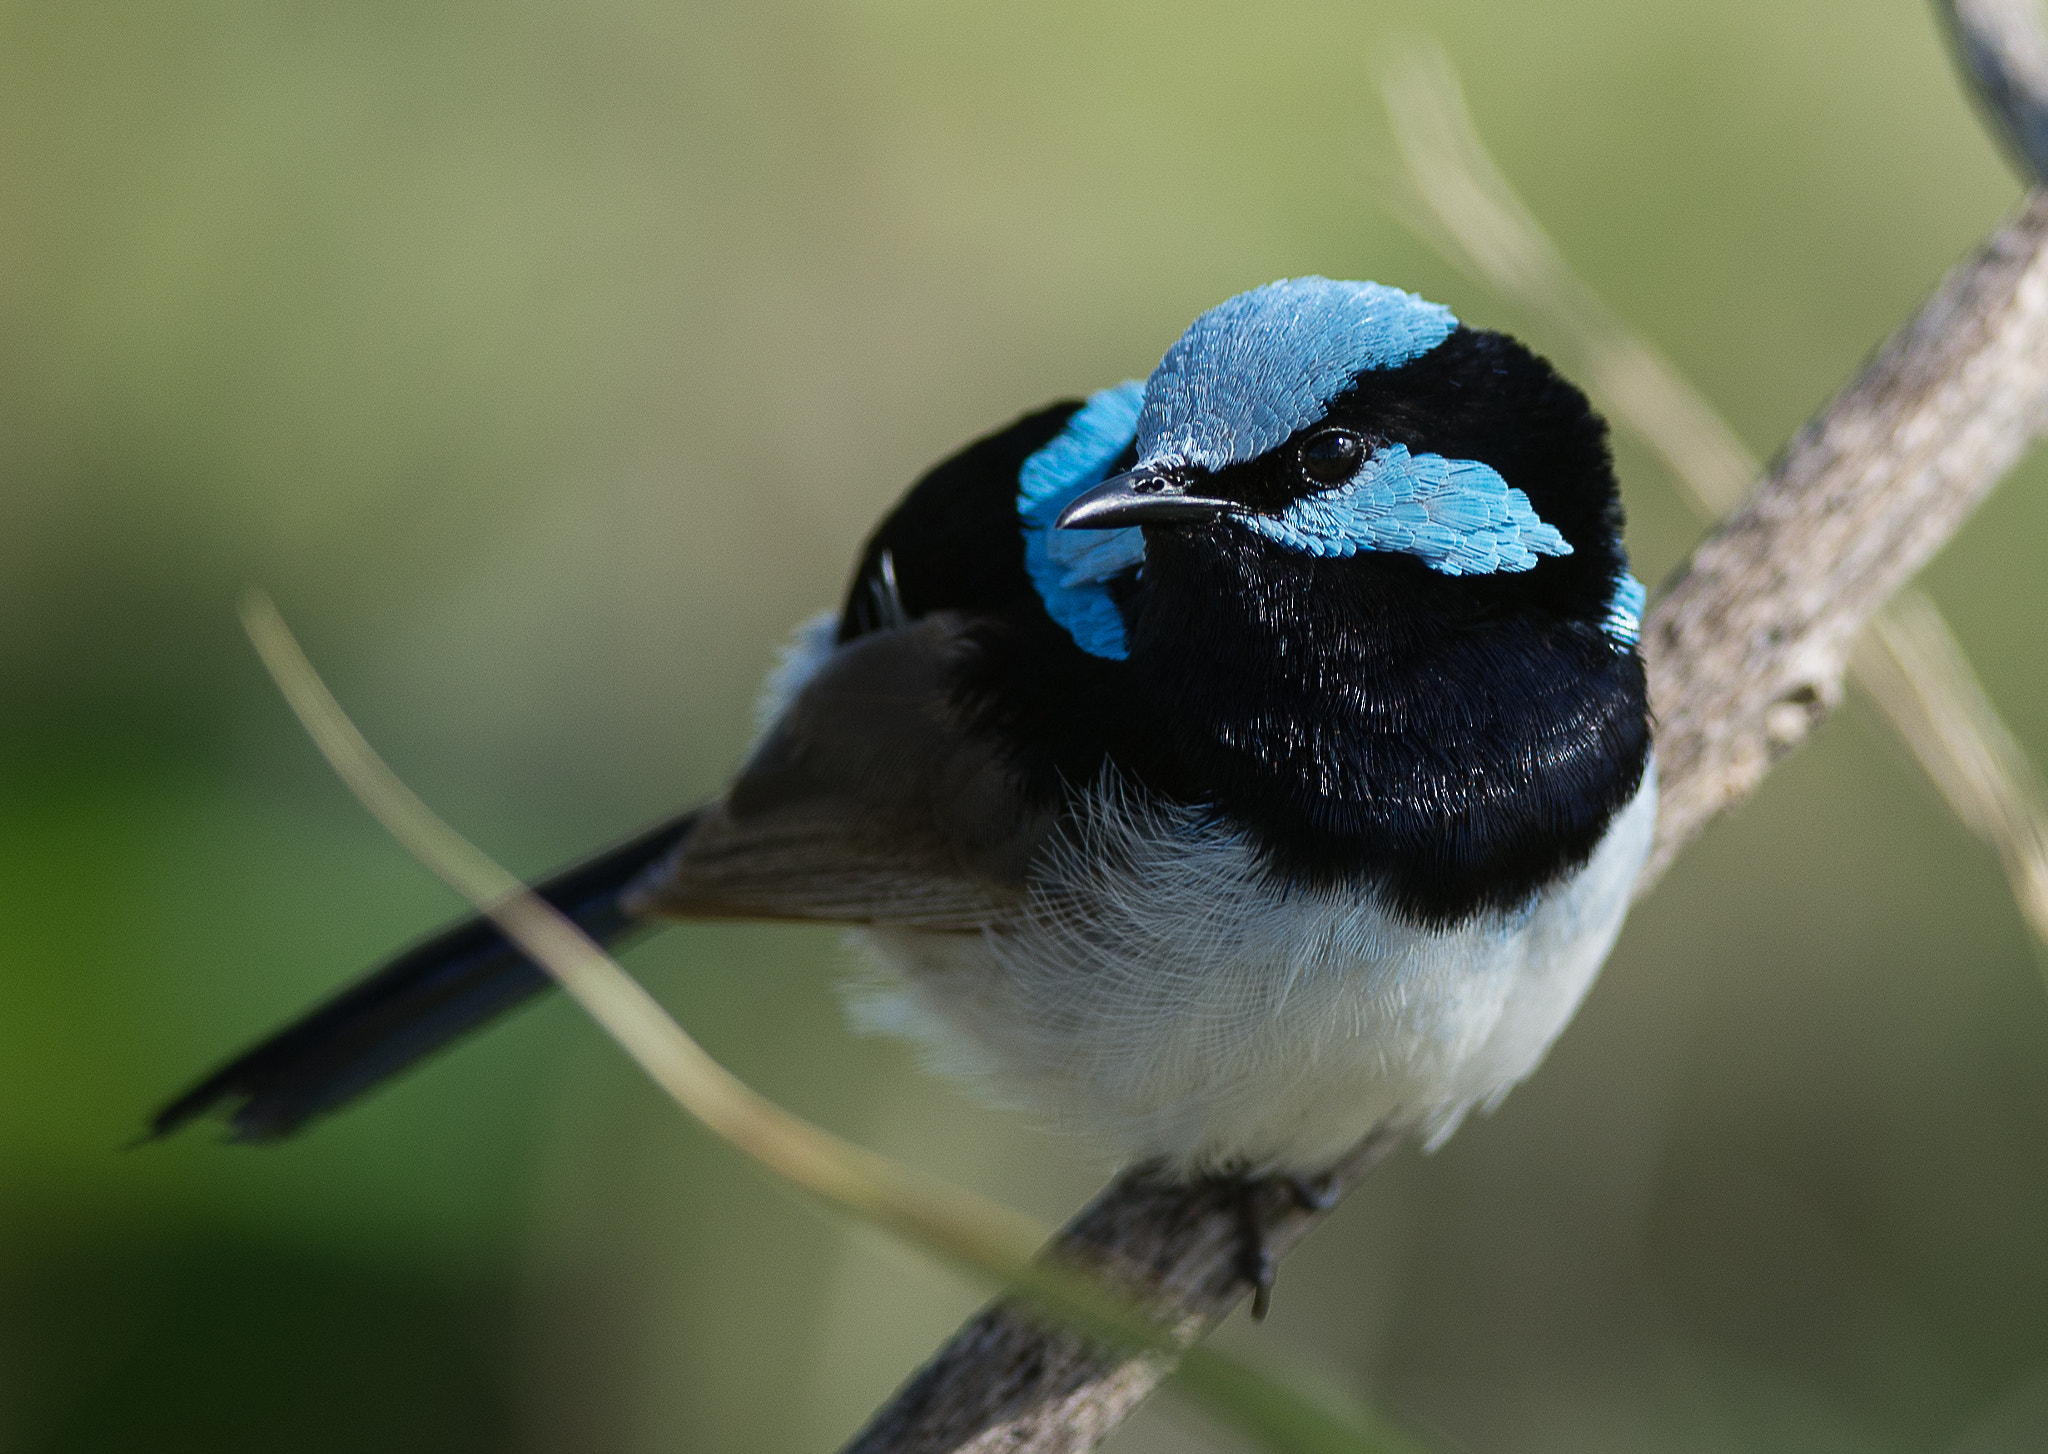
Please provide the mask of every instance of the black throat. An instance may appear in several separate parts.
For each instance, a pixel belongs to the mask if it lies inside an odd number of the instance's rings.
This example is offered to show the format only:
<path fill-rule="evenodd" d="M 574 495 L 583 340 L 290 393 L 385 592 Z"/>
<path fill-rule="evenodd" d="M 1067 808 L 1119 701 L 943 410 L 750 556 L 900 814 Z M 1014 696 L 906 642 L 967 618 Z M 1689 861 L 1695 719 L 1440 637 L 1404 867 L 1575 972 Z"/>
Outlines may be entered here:
<path fill-rule="evenodd" d="M 1226 522 L 1202 532 L 1157 540 L 1131 606 L 1130 674 L 1169 750 L 1150 763 L 1119 763 L 1143 780 L 1165 767 L 1182 794 L 1194 783 L 1223 817 L 1247 831 L 1281 880 L 1323 886 L 1370 880 L 1398 911 L 1419 922 L 1443 926 L 1485 909 L 1511 910 L 1585 861 L 1641 782 L 1650 745 L 1640 658 L 1582 620 L 1496 604 L 1406 555 L 1374 554 L 1337 562 L 1302 558 Z"/>

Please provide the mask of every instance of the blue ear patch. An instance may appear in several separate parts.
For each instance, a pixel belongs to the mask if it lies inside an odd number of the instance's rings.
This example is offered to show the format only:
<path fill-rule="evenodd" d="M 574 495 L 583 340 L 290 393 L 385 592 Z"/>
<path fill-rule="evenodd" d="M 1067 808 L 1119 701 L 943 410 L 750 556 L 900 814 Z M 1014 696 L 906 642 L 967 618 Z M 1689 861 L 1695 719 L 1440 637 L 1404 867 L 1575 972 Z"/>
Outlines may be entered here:
<path fill-rule="evenodd" d="M 1645 587 L 1631 575 L 1624 572 L 1616 584 L 1602 629 L 1620 645 L 1632 647 L 1638 643 L 1647 596 Z"/>
<path fill-rule="evenodd" d="M 1255 458 L 1321 418 L 1329 402 L 1354 384 L 1359 373 L 1396 367 L 1432 350 L 1458 326 L 1450 310 L 1386 285 L 1309 277 L 1277 282 L 1236 296 L 1201 315 L 1168 351 L 1146 385 L 1137 434 L 1141 462 L 1190 464 L 1213 470 Z"/>
<path fill-rule="evenodd" d="M 1555 527 L 1539 519 L 1525 494 L 1484 463 L 1429 454 L 1412 456 L 1405 445 L 1394 445 L 1373 455 L 1348 482 L 1293 502 L 1277 515 L 1247 515 L 1239 518 L 1247 528 L 1294 550 L 1318 556 L 1341 557 L 1369 550 L 1394 551 L 1415 555 L 1433 569 L 1448 575 L 1474 575 L 1531 569 L 1542 555 L 1569 555 L 1572 549 Z"/>
<path fill-rule="evenodd" d="M 1096 393 L 1071 417 L 1061 433 L 1023 462 L 1017 506 L 1023 529 L 1027 572 L 1051 616 L 1086 653 L 1119 661 L 1128 655 L 1122 619 L 1107 589 L 1107 582 L 1144 561 L 1144 539 L 1138 527 L 1105 531 L 1056 529 L 1056 519 L 1071 500 L 1106 479 L 1110 465 L 1132 442 L 1144 394 L 1144 385 L 1131 381 Z"/>

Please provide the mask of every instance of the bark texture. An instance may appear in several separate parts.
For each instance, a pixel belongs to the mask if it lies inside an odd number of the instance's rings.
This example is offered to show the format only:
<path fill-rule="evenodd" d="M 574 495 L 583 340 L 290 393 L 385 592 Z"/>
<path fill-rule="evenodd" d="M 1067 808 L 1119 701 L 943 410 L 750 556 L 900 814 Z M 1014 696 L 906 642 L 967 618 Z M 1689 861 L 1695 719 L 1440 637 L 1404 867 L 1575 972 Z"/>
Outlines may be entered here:
<path fill-rule="evenodd" d="M 1855 380 L 1795 436 L 1751 500 L 1706 540 L 1646 622 L 1644 645 L 1650 671 L 1662 789 L 1657 844 L 1642 885 L 1647 887 L 1710 818 L 1752 792 L 1772 762 L 1797 743 L 1840 698 L 1844 666 L 1855 639 L 1877 608 L 1912 577 L 1956 530 L 2036 437 L 2048 398 L 2048 192 L 2036 190 L 1972 259 L 1955 269 L 1917 315 L 1889 340 Z"/>
<path fill-rule="evenodd" d="M 1094 1448 L 1171 1370 L 1165 1359 L 1104 1352 L 1007 1298 L 982 1311 L 909 1381 L 847 1448 L 846 1454 L 1024 1454 L 1074 1454 Z M 1244 1207 L 1238 1186 L 1215 1182 L 1180 1183 L 1141 1166 L 1117 1179 L 1062 1230 L 1048 1254 L 1100 1276 L 1186 1342 L 1199 1337 L 1231 1310 L 1249 1291 L 1239 1268 Z M 1257 1210 L 1270 1250 L 1283 1256 L 1325 1213 L 1303 1207 L 1293 1191 L 1277 1183 L 1257 1188 Z M 1398 1144 L 1397 1136 L 1368 1137 L 1332 1174 L 1331 1191 L 1339 1196 Z"/>

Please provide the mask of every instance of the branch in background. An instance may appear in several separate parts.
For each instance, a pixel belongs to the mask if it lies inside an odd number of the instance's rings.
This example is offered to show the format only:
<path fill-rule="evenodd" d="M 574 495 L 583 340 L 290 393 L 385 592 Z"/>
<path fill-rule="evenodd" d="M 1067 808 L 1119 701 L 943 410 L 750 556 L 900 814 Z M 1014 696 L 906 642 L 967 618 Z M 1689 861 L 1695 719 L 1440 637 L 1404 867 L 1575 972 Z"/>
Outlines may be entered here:
<path fill-rule="evenodd" d="M 1937 0 L 1936 6 L 1992 130 L 2001 138 L 2026 176 L 2034 182 L 2048 176 L 2048 35 L 2043 32 L 2037 0 Z"/>
<path fill-rule="evenodd" d="M 1763 468 L 1721 417 L 1664 356 L 1617 318 L 1568 264 L 1485 150 L 1446 55 L 1435 45 L 1417 45 L 1388 71 L 1382 89 L 1411 184 L 1429 211 L 1419 230 L 1447 259 L 1533 312 L 1563 341 L 1576 369 L 1612 417 L 1650 445 L 1708 515 L 1724 515 L 1737 504 Z M 1909 746 L 1962 823 L 1995 850 L 2022 914 L 2038 938 L 2048 944 L 2048 801 L 2039 776 L 1983 691 L 1960 647 L 1925 593 L 1909 587 L 1879 614 L 1871 635 L 1851 656 L 1854 675 Z M 1977 48 L 1994 75 L 2023 71 L 2043 84 L 2031 92 L 2009 83 L 1995 94 L 2034 98 L 2030 123 L 2048 138 L 2048 46 L 2027 0 L 1958 0 L 1965 8 L 2000 11 L 2006 34 L 2024 40 L 2022 60 L 2003 70 L 1993 63 L 2005 52 Z M 1941 730 L 1932 728 L 1922 703 L 1946 699 Z M 1911 639 L 1911 656 L 1894 647 Z"/>
<path fill-rule="evenodd" d="M 1971 677 L 1955 675 L 1969 668 L 1942 618 L 1919 592 L 1902 593 L 1876 620 L 1851 657 L 1860 684 L 1880 703 L 1928 774 L 1960 814 L 1966 805 L 1986 818 L 1966 823 L 1988 842 L 2013 846 L 2003 866 L 2031 922 L 2048 925 L 2048 837 L 2040 816 L 2024 810 L 2028 801 L 2039 802 L 2044 790 L 2033 765 L 2000 719 L 1988 712 L 1980 685 Z M 2012 782 L 2026 785 L 2024 799 L 2007 790 Z"/>
<path fill-rule="evenodd" d="M 1794 438 L 1747 506 L 1709 538 L 1648 621 L 1644 641 L 1660 722 L 1661 809 L 1652 878 L 1715 813 L 1740 801 L 1837 700 L 1846 653 L 1873 614 L 1958 527 L 2038 432 L 2048 380 L 2048 197 L 2036 194 L 1945 282 L 1851 384 Z M 1000 1302 L 968 1324 L 857 1436 L 848 1454 L 1079 1454 L 1103 1439 L 1166 1373 L 1160 1362 L 1077 1348 Z M 1246 1293 L 1236 1269 L 1236 1210 L 1138 1169 L 1117 1180 L 1056 1239 L 1048 1255 L 1120 1263 L 1180 1310 L 1180 1325 L 1192 1338 L 1221 1320 Z M 1323 1215 L 1276 1197 L 1267 1226 L 1277 1251 L 1294 1243 Z"/>
<path fill-rule="evenodd" d="M 1429 209 L 1422 219 L 1403 218 L 1449 262 L 1539 315 L 1561 341 L 1571 367 L 1608 411 L 1643 438 L 1712 518 L 1734 509 L 1762 473 L 1762 467 L 1738 437 L 1668 360 L 1612 313 L 1598 294 L 1579 278 L 1497 166 L 1476 131 L 1450 60 L 1438 45 L 1418 41 L 1388 68 L 1382 80 L 1383 97 L 1406 168 L 1403 179 Z"/>

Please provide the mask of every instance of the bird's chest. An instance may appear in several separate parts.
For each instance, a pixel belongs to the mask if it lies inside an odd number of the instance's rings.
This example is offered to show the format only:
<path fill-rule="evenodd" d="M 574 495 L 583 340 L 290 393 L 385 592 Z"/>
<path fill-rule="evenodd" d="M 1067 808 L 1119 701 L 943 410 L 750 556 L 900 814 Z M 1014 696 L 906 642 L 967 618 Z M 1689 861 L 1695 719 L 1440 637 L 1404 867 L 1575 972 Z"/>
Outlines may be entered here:
<path fill-rule="evenodd" d="M 1647 843 L 1655 790 L 1631 805 L 1584 869 L 1512 912 L 1481 912 L 1447 928 L 1425 928 L 1391 911 L 1371 888 L 1281 889 L 1242 837 L 1189 810 L 1108 787 L 1097 789 L 1049 854 L 1015 922 L 974 936 L 868 930 L 868 939 L 898 976 L 864 1003 L 869 1020 L 935 1045 L 943 1062 L 996 1092 L 1134 1155 L 1163 1155 L 1189 1166 L 1240 1160 L 1304 1169 L 1330 1159 L 1378 1123 L 1403 1118 L 1425 1134 L 1445 1133 L 1470 1106 L 1487 1102 L 1530 1071 L 1581 999 L 1612 940 Z"/>

